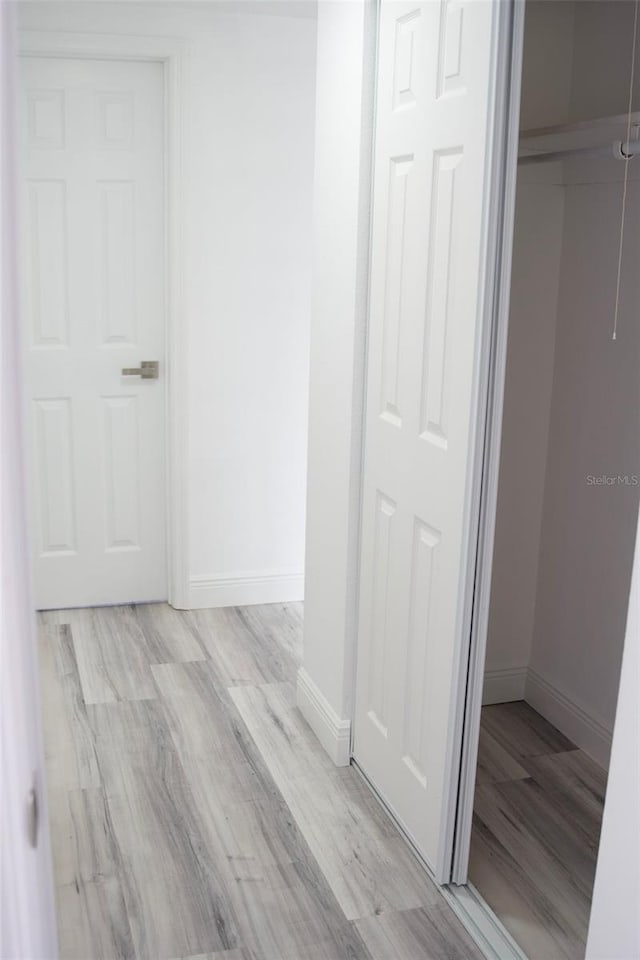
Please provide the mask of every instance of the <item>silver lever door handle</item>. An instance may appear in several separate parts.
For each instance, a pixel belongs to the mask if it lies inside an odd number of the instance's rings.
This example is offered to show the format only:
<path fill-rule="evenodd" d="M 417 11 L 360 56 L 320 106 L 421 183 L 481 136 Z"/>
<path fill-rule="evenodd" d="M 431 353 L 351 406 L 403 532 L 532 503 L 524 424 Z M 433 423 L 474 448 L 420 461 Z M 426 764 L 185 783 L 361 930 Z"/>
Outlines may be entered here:
<path fill-rule="evenodd" d="M 136 368 L 122 368 L 122 376 L 139 376 L 144 379 L 159 379 L 159 361 L 142 361 L 140 367 Z"/>

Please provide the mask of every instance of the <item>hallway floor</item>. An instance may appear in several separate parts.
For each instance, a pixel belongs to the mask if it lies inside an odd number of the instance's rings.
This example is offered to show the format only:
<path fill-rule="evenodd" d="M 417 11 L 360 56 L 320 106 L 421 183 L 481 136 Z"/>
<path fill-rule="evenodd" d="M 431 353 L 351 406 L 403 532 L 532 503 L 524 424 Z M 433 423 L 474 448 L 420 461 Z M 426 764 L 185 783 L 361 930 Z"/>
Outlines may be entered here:
<path fill-rule="evenodd" d="M 606 773 L 589 757 L 523 701 L 483 707 L 482 715 L 469 878 L 531 960 L 581 960 L 584 956 L 606 784 Z"/>
<path fill-rule="evenodd" d="M 47 769 L 61 960 L 184 960 L 480 960 L 480 953 L 353 768 L 335 769 L 295 707 L 294 681 L 301 650 L 302 606 L 297 604 L 184 612 L 158 604 L 40 614 L 41 668 Z"/>

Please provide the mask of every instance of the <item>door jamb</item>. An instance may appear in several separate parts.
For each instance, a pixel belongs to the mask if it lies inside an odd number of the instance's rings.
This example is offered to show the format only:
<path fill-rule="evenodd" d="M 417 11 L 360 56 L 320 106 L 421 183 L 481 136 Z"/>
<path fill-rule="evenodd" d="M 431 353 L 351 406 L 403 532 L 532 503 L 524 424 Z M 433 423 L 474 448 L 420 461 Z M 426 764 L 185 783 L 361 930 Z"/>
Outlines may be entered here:
<path fill-rule="evenodd" d="M 187 333 L 184 322 L 184 253 L 182 215 L 183 150 L 183 79 L 186 62 L 185 44 L 179 39 L 119 34 L 91 34 L 24 30 L 19 33 L 19 53 L 20 57 L 144 61 L 159 62 L 163 67 L 164 150 L 165 161 L 164 180 L 165 244 L 165 365 L 167 380 L 165 413 L 166 431 L 166 488 L 167 574 L 168 602 L 179 610 L 188 608 L 188 519 L 186 474 L 187 452 Z"/>
<path fill-rule="evenodd" d="M 504 94 L 497 108 L 498 121 L 503 123 L 502 160 L 496 172 L 499 184 L 495 194 L 501 198 L 497 213 L 496 261 L 493 279 L 494 290 L 491 307 L 488 387 L 481 473 L 480 508 L 473 603 L 471 619 L 469 654 L 466 677 L 461 760 L 454 828 L 451 867 L 451 882 L 459 885 L 467 883 L 471 837 L 489 614 L 501 447 L 504 391 L 507 351 L 515 210 L 525 9 L 525 0 L 512 0 L 509 33 L 509 48 L 499 67 L 503 76 L 498 81 Z"/>

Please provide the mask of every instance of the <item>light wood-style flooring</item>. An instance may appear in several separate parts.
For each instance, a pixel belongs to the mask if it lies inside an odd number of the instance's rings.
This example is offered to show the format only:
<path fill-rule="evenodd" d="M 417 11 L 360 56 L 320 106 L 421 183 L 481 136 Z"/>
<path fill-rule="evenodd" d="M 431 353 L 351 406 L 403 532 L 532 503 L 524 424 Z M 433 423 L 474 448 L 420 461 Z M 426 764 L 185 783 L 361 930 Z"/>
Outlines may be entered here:
<path fill-rule="evenodd" d="M 132 958 L 145 960 L 479 960 L 481 955 L 357 774 L 332 765 L 294 705 L 294 677 L 300 659 L 302 607 L 294 605 L 183 612 L 158 604 L 40 614 L 41 662 L 48 787 L 61 957 L 65 960 Z"/>
<path fill-rule="evenodd" d="M 582 960 L 584 955 L 606 783 L 606 773 L 524 701 L 483 707 L 469 878 L 531 960 Z"/>

